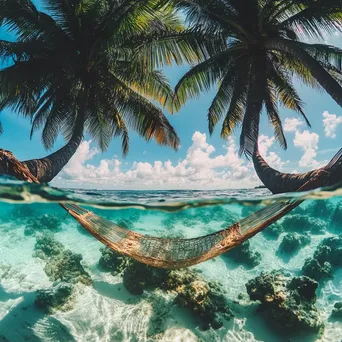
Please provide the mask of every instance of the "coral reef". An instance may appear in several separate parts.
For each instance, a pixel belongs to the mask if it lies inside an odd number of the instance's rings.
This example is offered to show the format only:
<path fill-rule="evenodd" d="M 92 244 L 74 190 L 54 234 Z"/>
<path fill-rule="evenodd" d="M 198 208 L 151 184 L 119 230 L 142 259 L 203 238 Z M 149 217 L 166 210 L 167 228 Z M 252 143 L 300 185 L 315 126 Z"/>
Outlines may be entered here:
<path fill-rule="evenodd" d="M 48 289 L 40 290 L 37 291 L 37 297 L 35 301 L 35 305 L 39 308 L 44 310 L 50 314 L 57 310 L 60 310 L 66 304 L 69 299 L 71 295 L 73 290 L 73 286 L 68 283 L 61 282 Z"/>
<path fill-rule="evenodd" d="M 112 272 L 113 276 L 123 272 L 129 265 L 130 261 L 130 258 L 123 255 L 121 255 L 111 249 L 107 247 L 102 247 L 100 250 L 102 255 L 100 259 L 99 260 L 99 265 L 100 267 L 103 271 Z"/>
<path fill-rule="evenodd" d="M 132 259 L 125 257 L 122 258 L 117 252 L 103 248 L 101 250 L 102 256 L 99 262 L 100 267 L 116 273 L 122 273 L 124 286 L 132 295 L 141 295 L 147 290 L 153 290 L 158 289 L 173 293 L 175 293 L 175 303 L 180 306 L 188 309 L 196 315 L 200 320 L 203 329 L 211 328 L 218 329 L 223 325 L 223 319 L 231 319 L 231 314 L 220 286 L 218 283 L 210 282 L 205 281 L 197 271 L 188 269 L 176 270 L 169 270 L 156 268 L 142 264 Z"/>
<path fill-rule="evenodd" d="M 245 265 L 247 267 L 252 268 L 260 264 L 261 259 L 261 255 L 260 253 L 256 251 L 252 251 L 250 247 L 250 242 L 248 239 L 247 241 L 225 253 L 224 256 L 225 257 L 231 258 L 234 262 Z"/>
<path fill-rule="evenodd" d="M 45 260 L 53 256 L 55 256 L 63 252 L 64 248 L 64 246 L 59 242 L 54 239 L 53 235 L 49 232 L 45 232 L 36 236 L 36 241 L 34 249 L 35 251 L 32 256 Z"/>
<path fill-rule="evenodd" d="M 308 215 L 316 218 L 329 219 L 332 215 L 334 211 L 334 205 L 328 200 L 316 200 L 309 204 L 305 210 L 305 211 Z"/>
<path fill-rule="evenodd" d="M 296 252 L 301 248 L 309 244 L 311 240 L 309 236 L 310 235 L 304 234 L 304 235 L 296 233 L 289 233 L 284 236 L 284 237 L 281 243 L 280 243 L 278 251 L 279 253 L 292 254 Z"/>
<path fill-rule="evenodd" d="M 44 269 L 50 280 L 55 281 L 59 280 L 70 283 L 75 283 L 79 282 L 87 285 L 91 285 L 91 280 L 90 276 L 84 269 L 81 263 L 82 258 L 83 258 L 81 254 L 76 254 L 69 250 L 66 250 L 61 253 L 48 259 L 48 260 Z"/>
<path fill-rule="evenodd" d="M 335 318 L 340 319 L 342 318 L 342 302 L 337 302 L 336 304 L 335 302 L 331 315 L 331 317 Z"/>
<path fill-rule="evenodd" d="M 260 301 L 261 308 L 265 313 L 283 333 L 292 333 L 303 330 L 319 333 L 323 333 L 324 325 L 317 309 L 315 306 L 316 300 L 316 290 L 318 286 L 317 282 L 305 276 L 292 278 L 281 271 L 273 271 L 269 273 L 264 272 L 259 276 L 249 281 L 246 285 L 247 291 L 252 301 Z"/>
<path fill-rule="evenodd" d="M 278 239 L 279 236 L 284 232 L 284 228 L 283 227 L 280 223 L 276 222 L 268 227 L 262 231 L 262 233 L 266 238 L 271 239 Z"/>
<path fill-rule="evenodd" d="M 25 235 L 34 235 L 38 232 L 42 232 L 44 230 L 54 231 L 58 231 L 61 227 L 61 220 L 57 216 L 49 214 L 45 214 L 41 216 L 36 218 L 31 219 L 26 226 L 24 232 Z"/>
<path fill-rule="evenodd" d="M 336 207 L 334 211 L 331 219 L 331 223 L 329 226 L 329 230 L 335 233 L 341 233 L 342 231 L 342 201 L 340 201 Z"/>
<path fill-rule="evenodd" d="M 327 278 L 332 276 L 334 268 L 342 266 L 342 235 L 330 237 L 323 240 L 319 245 L 315 251 L 313 257 L 306 260 L 302 269 L 302 273 L 318 281 L 323 280 Z"/>
<path fill-rule="evenodd" d="M 295 215 L 288 215 L 283 219 L 282 224 L 283 227 L 286 232 L 293 232 L 304 233 L 309 232 L 313 234 L 321 234 L 325 232 L 327 228 L 327 223 L 321 219 L 312 217 L 305 215 L 293 214 Z"/>

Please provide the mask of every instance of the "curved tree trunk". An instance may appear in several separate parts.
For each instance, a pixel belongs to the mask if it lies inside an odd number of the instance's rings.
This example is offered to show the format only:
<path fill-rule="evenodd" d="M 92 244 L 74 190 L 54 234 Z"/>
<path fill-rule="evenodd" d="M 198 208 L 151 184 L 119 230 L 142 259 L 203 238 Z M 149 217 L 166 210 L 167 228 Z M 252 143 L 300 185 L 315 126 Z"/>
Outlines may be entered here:
<path fill-rule="evenodd" d="M 75 132 L 70 141 L 63 147 L 57 151 L 51 154 L 44 158 L 38 159 L 34 159 L 22 162 L 30 171 L 33 176 L 38 179 L 39 182 L 43 183 L 47 183 L 54 179 L 63 168 L 69 161 L 73 155 L 74 155 L 83 139 L 83 125 L 82 128 Z"/>
<path fill-rule="evenodd" d="M 336 154 L 330 162 L 324 167 L 301 174 L 295 174 L 283 173 L 271 168 L 260 154 L 257 148 L 253 156 L 253 161 L 256 172 L 261 181 L 272 193 L 276 194 L 288 192 L 294 192 L 301 188 L 306 183 L 319 174 L 321 174 L 321 186 L 336 184 L 342 182 L 342 149 Z"/>

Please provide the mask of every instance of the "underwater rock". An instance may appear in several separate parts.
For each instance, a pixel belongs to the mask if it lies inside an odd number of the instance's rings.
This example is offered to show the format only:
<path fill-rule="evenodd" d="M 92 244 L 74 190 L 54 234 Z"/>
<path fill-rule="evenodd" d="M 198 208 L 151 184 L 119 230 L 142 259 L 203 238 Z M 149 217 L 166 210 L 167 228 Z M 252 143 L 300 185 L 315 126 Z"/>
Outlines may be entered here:
<path fill-rule="evenodd" d="M 339 202 L 334 211 L 331 219 L 331 223 L 329 226 L 330 230 L 333 232 L 337 233 L 341 233 L 342 231 L 342 201 L 340 202 Z"/>
<path fill-rule="evenodd" d="M 330 263 L 329 262 L 325 262 L 321 263 L 315 258 L 308 258 L 310 259 L 306 259 L 304 264 L 302 268 L 302 273 L 307 276 L 319 282 L 324 279 L 331 278 L 333 275 L 332 267 Z"/>
<path fill-rule="evenodd" d="M 111 272 L 115 275 L 121 273 L 128 267 L 130 262 L 130 258 L 119 254 L 113 250 L 107 247 L 101 247 L 100 250 L 102 255 L 100 259 L 99 260 L 99 266 L 100 266 L 102 270 L 106 271 Z"/>
<path fill-rule="evenodd" d="M 319 218 L 315 218 L 305 215 L 293 214 L 295 215 L 288 215 L 283 219 L 282 224 L 283 227 L 286 232 L 292 232 L 305 233 L 309 232 L 313 234 L 321 234 L 325 232 L 327 228 L 327 223 Z"/>
<path fill-rule="evenodd" d="M 260 253 L 256 251 L 252 251 L 250 247 L 250 242 L 249 240 L 245 241 L 245 242 L 223 254 L 224 258 L 225 257 L 231 258 L 234 262 L 245 265 L 246 266 L 251 268 L 255 267 L 260 264 L 261 259 L 261 255 Z"/>
<path fill-rule="evenodd" d="M 62 306 L 66 304 L 72 294 L 73 286 L 68 283 L 62 282 L 48 289 L 42 290 L 37 290 L 37 297 L 35 301 L 35 304 L 38 308 L 43 309 L 48 313 L 52 313 L 56 310 L 60 310 Z"/>
<path fill-rule="evenodd" d="M 45 232 L 36 236 L 36 242 L 35 244 L 33 256 L 44 260 L 50 258 L 51 256 L 55 256 L 63 252 L 64 250 L 64 246 L 59 242 L 54 239 L 53 235 L 49 232 Z"/>
<path fill-rule="evenodd" d="M 86 272 L 81 263 L 81 261 L 83 258 L 81 254 L 75 254 L 69 250 L 66 250 L 61 253 L 55 256 L 53 256 L 48 260 L 44 269 L 50 280 L 55 281 L 59 280 L 70 283 L 75 283 L 79 282 L 90 286 L 92 282 L 89 274 Z"/>
<path fill-rule="evenodd" d="M 332 277 L 334 268 L 341 267 L 342 265 L 342 235 L 326 238 L 320 243 L 314 253 L 313 257 L 306 260 L 302 269 L 303 274 L 307 275 L 318 281 L 323 280 L 326 278 Z"/>
<path fill-rule="evenodd" d="M 190 309 L 197 317 L 201 319 L 202 327 L 204 329 L 210 329 L 208 328 L 218 329 L 223 326 L 223 319 L 228 320 L 232 318 L 232 314 L 220 289 L 216 284 L 204 281 L 204 280 L 200 278 L 178 289 L 178 293 L 175 299 L 175 303 L 182 307 Z"/>
<path fill-rule="evenodd" d="M 249 281 L 246 285 L 247 291 L 252 301 L 261 301 L 261 307 L 268 316 L 278 327 L 278 329 L 285 333 L 305 330 L 320 334 L 323 332 L 324 326 L 322 319 L 315 305 L 316 301 L 316 290 L 318 286 L 317 282 L 305 276 L 292 278 L 281 271 L 273 271 L 269 273 L 264 272 L 259 276 Z"/>
<path fill-rule="evenodd" d="M 311 240 L 309 236 L 307 234 L 301 235 L 303 234 L 293 233 L 289 233 L 284 236 L 284 237 L 281 243 L 280 243 L 278 251 L 281 253 L 290 254 L 297 252 L 300 248 L 305 246 L 309 244 Z"/>
<path fill-rule="evenodd" d="M 336 304 L 335 302 L 331 315 L 331 317 L 341 319 L 342 317 L 342 302 L 337 302 Z"/>
<path fill-rule="evenodd" d="M 327 200 L 317 200 L 310 204 L 309 204 L 305 210 L 306 213 L 310 216 L 317 218 L 329 219 L 332 215 L 334 211 L 334 205 L 330 202 Z"/>
<path fill-rule="evenodd" d="M 24 233 L 26 236 L 33 235 L 44 230 L 54 231 L 58 231 L 61 227 L 61 220 L 57 216 L 49 214 L 45 214 L 37 218 L 31 219 L 29 223 L 27 224 L 25 228 Z"/>
<path fill-rule="evenodd" d="M 22 205 L 16 205 L 10 213 L 10 215 L 9 215 L 11 219 L 20 220 L 26 220 L 33 217 L 37 214 L 35 210 L 33 209 L 33 205 L 24 204 Z"/>
<path fill-rule="evenodd" d="M 273 239 L 278 239 L 278 238 L 284 231 L 284 229 L 282 225 L 277 222 L 273 224 L 272 224 L 262 231 L 262 233 L 266 238 Z"/>
<path fill-rule="evenodd" d="M 174 292 L 176 293 L 175 303 L 180 306 L 190 310 L 201 320 L 202 328 L 206 329 L 210 327 L 217 329 L 223 325 L 223 320 L 229 320 L 232 316 L 223 293 L 219 284 L 205 281 L 197 271 L 187 269 L 175 270 L 170 270 L 160 269 L 145 265 L 131 259 L 130 265 L 123 271 L 123 283 L 126 289 L 133 295 L 141 295 L 144 291 L 149 289 L 153 290 L 158 289 Z"/>

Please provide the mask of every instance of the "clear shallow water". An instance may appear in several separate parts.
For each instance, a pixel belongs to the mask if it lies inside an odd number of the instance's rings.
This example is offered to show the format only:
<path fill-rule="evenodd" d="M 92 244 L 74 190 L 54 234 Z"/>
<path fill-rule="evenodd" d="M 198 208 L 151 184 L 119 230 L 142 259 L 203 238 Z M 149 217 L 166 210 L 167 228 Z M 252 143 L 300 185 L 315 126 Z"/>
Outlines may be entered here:
<path fill-rule="evenodd" d="M 295 195 L 308 198 L 295 213 L 307 221 L 313 220 L 323 229 L 310 234 L 311 241 L 290 257 L 279 253 L 279 246 L 287 232 L 283 232 L 278 236 L 272 236 L 267 229 L 250 240 L 250 252 L 260 252 L 259 264 L 254 267 L 236 259 L 224 255 L 194 267 L 202 272 L 201 276 L 207 281 L 218 280 L 234 316 L 219 329 L 202 330 L 198 317 L 191 310 L 180 307 L 174 303 L 174 294 L 158 289 L 146 290 L 143 295 L 134 296 L 124 288 L 122 276 L 103 271 L 99 266 L 102 244 L 87 233 L 54 202 L 71 201 L 85 204 L 98 214 L 115 222 L 126 222 L 136 232 L 156 236 L 184 237 L 188 238 L 201 236 L 220 230 L 270 202 L 289 200 L 287 196 L 270 197 L 266 189 L 214 191 L 123 191 L 71 190 L 66 192 L 55 189 L 24 185 L 17 182 L 3 181 L 0 187 L 0 341 L 105 341 L 289 341 L 287 337 L 272 328 L 273 324 L 258 311 L 258 304 L 249 300 L 245 284 L 263 271 L 283 269 L 295 276 L 303 274 L 301 270 L 305 260 L 313 255 L 316 248 L 324 238 L 339 234 L 340 221 L 332 222 L 336 209 L 342 202 L 341 189 Z M 33 222 L 47 214 L 52 215 L 56 220 L 46 224 L 53 236 L 65 248 L 82 255 L 82 265 L 91 278 L 92 285 L 76 284 L 68 305 L 49 314 L 36 307 L 37 290 L 48 289 L 56 283 L 46 273 L 47 261 L 36 256 L 35 245 L 40 231 L 30 231 Z M 318 297 L 316 305 L 325 324 L 323 335 L 319 337 L 300 332 L 291 337 L 293 341 L 340 341 L 342 334 L 342 321 L 331 319 L 330 316 L 335 303 L 342 300 L 342 269 L 336 267 L 333 278 L 321 283 L 316 293 Z M 294 230 L 306 229 L 301 226 Z M 279 221 L 285 228 L 286 223 Z M 322 197 L 326 200 L 316 200 Z"/>

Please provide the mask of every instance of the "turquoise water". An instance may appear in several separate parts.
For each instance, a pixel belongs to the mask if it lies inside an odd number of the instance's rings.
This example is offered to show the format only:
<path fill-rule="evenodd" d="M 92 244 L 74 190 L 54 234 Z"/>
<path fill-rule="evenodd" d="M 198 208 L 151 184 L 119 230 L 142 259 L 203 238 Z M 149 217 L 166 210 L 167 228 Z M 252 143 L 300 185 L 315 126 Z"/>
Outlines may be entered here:
<path fill-rule="evenodd" d="M 130 191 L 118 192 L 70 190 L 66 192 L 50 188 L 30 187 L 17 182 L 7 182 L 0 185 L 0 316 L 0 341 L 290 341 L 341 341 L 342 322 L 337 309 L 331 317 L 335 304 L 342 300 L 342 241 L 337 238 L 342 231 L 342 198 L 340 189 L 298 195 L 310 198 L 279 222 L 251 239 L 249 245 L 229 252 L 217 258 L 178 273 L 162 274 L 163 284 L 159 272 L 120 258 L 103 249 L 102 244 L 85 231 L 57 205 L 58 201 L 82 202 L 98 214 L 142 234 L 157 236 L 192 238 L 216 232 L 274 201 L 265 189 L 220 191 Z M 282 308 L 278 310 L 274 304 L 260 305 L 247 291 L 246 284 L 262 273 L 282 269 L 287 280 L 305 273 L 317 278 L 316 298 L 310 301 L 311 318 L 321 327 L 309 331 L 290 316 L 286 316 L 291 310 Z M 307 259 L 313 257 L 316 251 L 315 258 L 332 267 L 323 271 L 310 274 L 310 268 L 302 269 Z M 302 294 L 294 306 L 298 310 L 308 310 L 308 300 Z M 288 299 L 293 293 L 277 284 L 281 295 L 289 296 L 283 305 L 292 305 Z M 325 238 L 336 237 L 334 246 Z M 333 250 L 325 260 L 322 256 L 329 249 Z M 289 197 L 279 196 L 275 200 L 286 201 Z M 323 252 L 319 247 L 324 240 Z M 181 283 L 174 286 L 175 278 Z M 267 297 L 270 302 L 279 300 Z M 132 294 L 138 287 L 139 294 Z"/>

